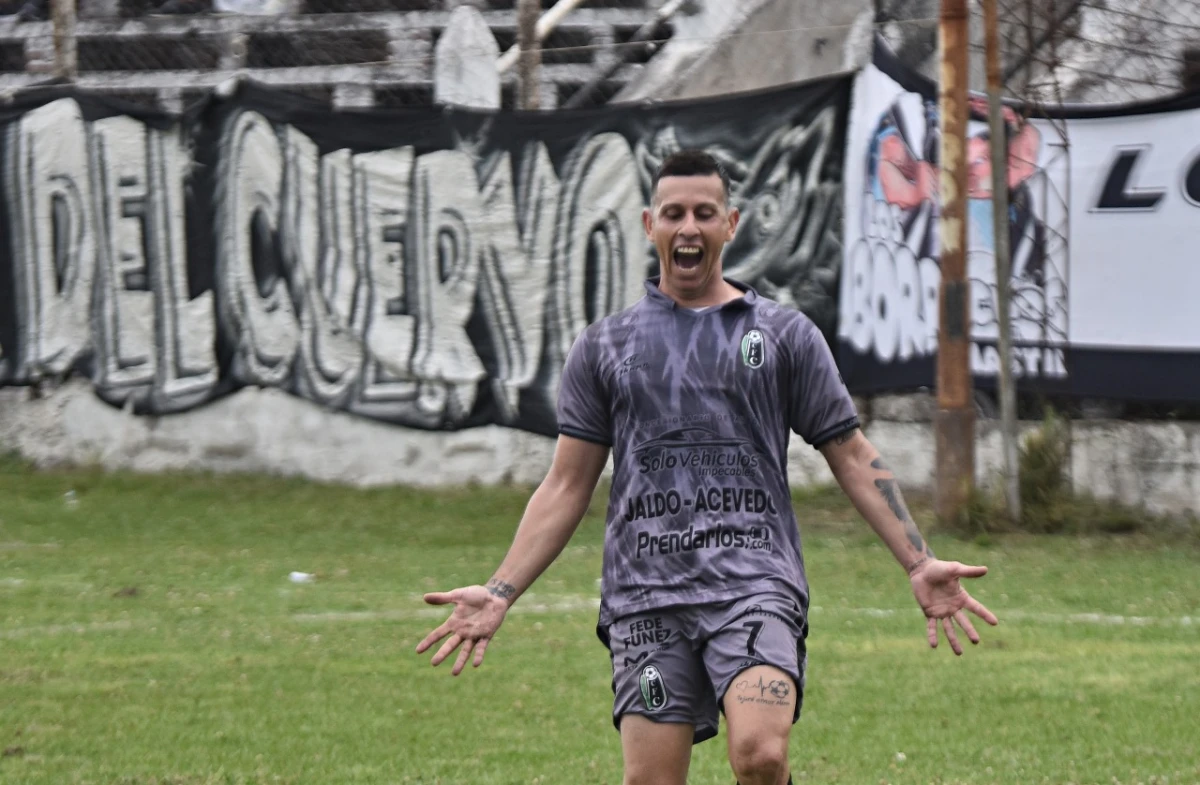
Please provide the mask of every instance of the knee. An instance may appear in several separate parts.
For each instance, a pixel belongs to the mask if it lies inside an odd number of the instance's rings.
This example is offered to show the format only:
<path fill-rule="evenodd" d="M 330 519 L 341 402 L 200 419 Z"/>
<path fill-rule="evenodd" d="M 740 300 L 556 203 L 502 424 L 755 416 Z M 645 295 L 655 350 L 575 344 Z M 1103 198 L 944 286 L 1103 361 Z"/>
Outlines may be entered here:
<path fill-rule="evenodd" d="M 740 785 L 775 785 L 785 782 L 789 765 L 786 739 L 755 737 L 741 738 L 731 746 L 731 764 Z"/>

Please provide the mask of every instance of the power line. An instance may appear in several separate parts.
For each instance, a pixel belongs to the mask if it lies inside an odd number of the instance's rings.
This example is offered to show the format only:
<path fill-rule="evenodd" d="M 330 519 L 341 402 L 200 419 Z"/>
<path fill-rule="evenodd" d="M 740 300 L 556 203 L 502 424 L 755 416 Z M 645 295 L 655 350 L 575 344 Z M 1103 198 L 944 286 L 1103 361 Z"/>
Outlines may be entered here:
<path fill-rule="evenodd" d="M 1064 40 L 1060 43 L 1068 43 L 1072 41 L 1079 43 L 1098 46 L 1130 54 L 1135 54 L 1147 57 L 1179 64 L 1186 64 L 1190 61 L 1182 56 L 1151 51 L 1125 45 L 1092 39 L 1070 33 L 1064 33 Z M 984 51 L 983 45 L 972 43 L 971 47 L 972 51 L 980 52 Z M 1046 63 L 1044 59 L 1039 62 Z"/>
<path fill-rule="evenodd" d="M 1137 54 L 1145 57 L 1170 61 L 1182 64 L 1188 62 L 1184 57 L 1146 50 L 1122 44 L 1100 41 L 1069 33 L 1068 38 L 1082 43 L 1094 45 L 1120 51 L 1131 54 Z"/>
<path fill-rule="evenodd" d="M 1112 79 L 1133 84 L 1138 84 L 1160 88 L 1165 90 L 1176 91 L 1180 88 L 1176 85 L 1170 85 L 1165 83 L 1132 77 L 1127 77 L 1109 72 L 1102 72 L 1064 63 L 1059 66 L 1064 69 L 1078 73 L 1099 77 L 1106 79 Z"/>
<path fill-rule="evenodd" d="M 1100 6 L 1084 1 L 1081 6 L 1098 12 L 1118 15 L 1160 25 L 1196 31 L 1200 31 L 1200 25 L 1191 24 L 1186 22 L 1151 17 L 1135 12 L 1122 9 Z"/>

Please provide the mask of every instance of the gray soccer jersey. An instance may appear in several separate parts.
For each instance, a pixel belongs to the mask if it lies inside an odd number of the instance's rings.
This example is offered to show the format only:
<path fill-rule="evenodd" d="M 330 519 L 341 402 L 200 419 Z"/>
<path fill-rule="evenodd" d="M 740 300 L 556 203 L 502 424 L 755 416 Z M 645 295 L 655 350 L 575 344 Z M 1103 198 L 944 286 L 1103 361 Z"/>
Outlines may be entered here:
<path fill-rule="evenodd" d="M 646 281 L 646 296 L 625 310 L 592 323 L 580 333 L 567 358 L 556 403 L 560 433 L 612 447 L 614 469 L 606 522 L 599 627 L 602 631 L 615 618 L 655 608 L 725 601 L 760 591 L 786 591 L 807 610 L 809 596 L 798 529 L 790 501 L 786 464 L 790 432 L 816 447 L 858 425 L 857 414 L 822 335 L 805 315 L 759 296 L 753 288 L 728 278 L 745 296 L 719 307 L 698 312 L 679 306 L 659 290 L 656 277 Z"/>

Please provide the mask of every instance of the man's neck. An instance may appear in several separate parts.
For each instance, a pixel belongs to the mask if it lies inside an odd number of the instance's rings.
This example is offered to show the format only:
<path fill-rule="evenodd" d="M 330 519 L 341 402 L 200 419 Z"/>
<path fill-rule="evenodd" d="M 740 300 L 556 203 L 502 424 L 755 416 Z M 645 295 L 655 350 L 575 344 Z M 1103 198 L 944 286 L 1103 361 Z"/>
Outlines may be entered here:
<path fill-rule="evenodd" d="M 675 290 L 660 279 L 659 287 L 662 292 L 680 306 L 695 309 L 722 305 L 744 297 L 744 292 L 726 281 L 723 277 L 717 277 L 703 292 L 690 296 Z"/>

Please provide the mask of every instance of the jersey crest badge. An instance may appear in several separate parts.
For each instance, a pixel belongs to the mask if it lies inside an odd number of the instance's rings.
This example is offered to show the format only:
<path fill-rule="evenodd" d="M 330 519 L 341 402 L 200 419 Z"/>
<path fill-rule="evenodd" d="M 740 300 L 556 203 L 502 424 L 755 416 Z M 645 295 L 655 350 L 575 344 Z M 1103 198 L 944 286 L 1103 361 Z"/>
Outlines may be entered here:
<path fill-rule="evenodd" d="M 658 669 L 652 665 L 648 665 L 642 669 L 639 680 L 641 693 L 647 710 L 653 711 L 661 709 L 666 705 L 667 698 L 664 680 Z"/>
<path fill-rule="evenodd" d="M 752 329 L 743 336 L 740 348 L 742 360 L 747 367 L 756 369 L 763 365 L 765 358 L 765 340 L 763 335 L 758 329 Z"/>

